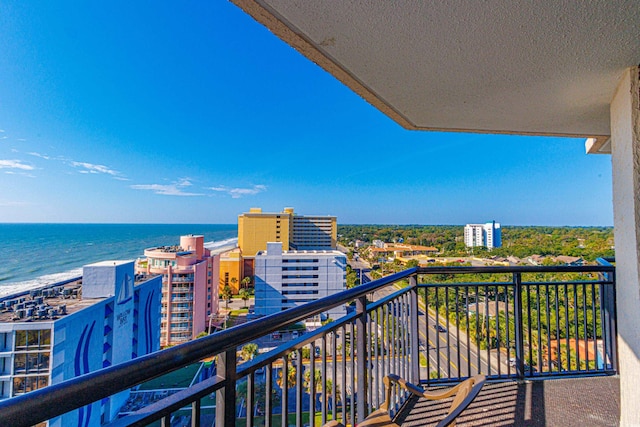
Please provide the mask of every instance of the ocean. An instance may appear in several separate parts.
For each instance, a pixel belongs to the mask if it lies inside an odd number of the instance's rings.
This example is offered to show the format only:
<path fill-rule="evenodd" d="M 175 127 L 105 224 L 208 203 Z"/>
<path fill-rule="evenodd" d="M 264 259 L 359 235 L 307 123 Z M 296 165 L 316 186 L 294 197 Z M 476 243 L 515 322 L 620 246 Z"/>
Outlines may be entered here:
<path fill-rule="evenodd" d="M 0 224 L 0 296 L 56 282 L 81 275 L 83 265 L 106 260 L 121 260 L 134 259 L 143 256 L 144 249 L 164 245 L 177 245 L 181 235 L 191 234 L 204 235 L 205 246 L 216 246 L 237 238 L 237 224 L 210 224 L 206 225 L 184 224 Z"/>

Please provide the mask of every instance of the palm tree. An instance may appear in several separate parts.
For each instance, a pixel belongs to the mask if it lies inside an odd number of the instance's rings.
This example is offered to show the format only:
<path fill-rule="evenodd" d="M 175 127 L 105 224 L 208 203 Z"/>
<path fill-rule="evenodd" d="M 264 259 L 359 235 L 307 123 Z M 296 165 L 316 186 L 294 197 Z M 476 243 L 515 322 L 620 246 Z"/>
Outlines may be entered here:
<path fill-rule="evenodd" d="M 243 278 L 241 282 L 241 286 L 244 288 L 248 288 L 252 281 L 250 276 L 247 276 Z"/>
<path fill-rule="evenodd" d="M 289 365 L 288 367 L 287 378 L 287 384 L 288 388 L 292 388 L 296 385 L 296 381 L 297 373 L 296 368 L 293 366 Z M 278 386 L 283 387 L 283 372 L 284 371 L 280 370 L 277 381 Z"/>
<path fill-rule="evenodd" d="M 322 388 L 321 386 L 322 376 L 320 369 L 315 369 L 314 376 L 315 391 L 320 392 Z M 310 370 L 305 370 L 304 376 L 303 385 L 308 393 L 311 393 Z"/>
<path fill-rule="evenodd" d="M 239 293 L 240 298 L 244 301 L 244 306 L 246 309 L 247 305 L 247 301 L 251 298 L 251 294 L 248 289 L 241 289 Z"/>
<path fill-rule="evenodd" d="M 228 308 L 228 304 L 230 299 L 232 295 L 232 291 L 230 286 L 227 283 L 223 288 L 220 297 L 225 300 L 225 308 Z"/>
<path fill-rule="evenodd" d="M 250 361 L 251 360 L 256 356 L 258 355 L 258 345 L 255 343 L 248 343 L 241 348 L 241 354 L 242 358 L 246 361 Z"/>
<path fill-rule="evenodd" d="M 233 287 L 233 289 L 235 289 L 238 282 L 238 279 L 236 277 L 232 277 L 230 280 L 231 283 Z"/>

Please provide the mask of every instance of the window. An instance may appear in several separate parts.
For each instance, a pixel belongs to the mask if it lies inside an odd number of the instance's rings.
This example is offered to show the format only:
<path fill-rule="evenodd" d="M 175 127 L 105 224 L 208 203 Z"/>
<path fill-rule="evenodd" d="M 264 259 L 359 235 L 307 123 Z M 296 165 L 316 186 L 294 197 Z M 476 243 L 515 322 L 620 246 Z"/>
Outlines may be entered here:
<path fill-rule="evenodd" d="M 298 283 L 284 283 L 280 286 L 284 287 L 317 287 L 318 285 L 318 283 L 308 282 L 300 283 L 296 282 Z"/>
<path fill-rule="evenodd" d="M 317 295 L 319 291 L 317 290 L 287 290 L 282 292 L 283 295 Z"/>
<path fill-rule="evenodd" d="M 20 376 L 13 378 L 13 396 L 22 394 L 41 388 L 48 386 L 48 376 Z"/>
<path fill-rule="evenodd" d="M 16 331 L 16 349 L 28 349 L 33 350 L 43 348 L 51 348 L 51 332 L 48 328 L 44 330 L 26 330 Z"/>
<path fill-rule="evenodd" d="M 26 362 L 26 369 L 27 373 L 42 372 L 49 372 L 49 366 L 50 352 L 40 352 L 38 353 L 27 353 Z"/>
<path fill-rule="evenodd" d="M 24 348 L 26 348 L 27 344 L 27 335 L 26 331 L 16 331 L 16 345 L 15 345 L 17 349 Z"/>

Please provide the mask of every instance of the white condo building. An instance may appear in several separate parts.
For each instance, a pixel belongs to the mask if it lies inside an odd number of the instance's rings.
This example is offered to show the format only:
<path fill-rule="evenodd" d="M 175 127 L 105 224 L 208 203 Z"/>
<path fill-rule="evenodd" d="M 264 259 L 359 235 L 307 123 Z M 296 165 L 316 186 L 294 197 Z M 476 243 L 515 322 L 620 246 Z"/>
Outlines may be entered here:
<path fill-rule="evenodd" d="M 501 247 L 502 246 L 501 237 L 501 228 L 499 223 L 493 221 L 483 224 L 467 224 L 464 228 L 464 242 L 467 247 L 472 247 L 483 246 L 489 249 Z"/>
<path fill-rule="evenodd" d="M 256 254 L 255 261 L 255 313 L 259 315 L 267 315 L 275 313 L 330 295 L 346 290 L 346 256 L 339 251 L 329 250 L 283 251 L 281 242 L 268 242 L 266 251 L 261 251 Z M 346 314 L 346 310 L 344 306 L 334 308 L 327 312 L 328 317 L 336 319 Z"/>
<path fill-rule="evenodd" d="M 0 401 L 54 384 L 159 350 L 160 326 L 161 277 L 156 277 L 140 282 L 136 281 L 133 261 L 106 261 L 84 266 L 82 284 L 75 282 L 53 286 L 3 298 L 0 302 Z M 48 426 L 99 426 L 114 420 L 130 394 L 127 390 L 48 421 Z"/>

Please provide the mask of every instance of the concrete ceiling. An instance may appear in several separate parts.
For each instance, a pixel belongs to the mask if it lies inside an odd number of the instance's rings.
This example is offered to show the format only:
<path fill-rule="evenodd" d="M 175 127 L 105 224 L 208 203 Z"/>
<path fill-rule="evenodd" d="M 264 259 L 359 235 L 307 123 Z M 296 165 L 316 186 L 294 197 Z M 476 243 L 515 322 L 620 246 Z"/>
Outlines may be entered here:
<path fill-rule="evenodd" d="M 640 63 L 640 0 L 533 0 L 527 1 L 471 0 L 429 1 L 407 0 L 386 1 L 292 0 L 231 0 L 304 55 L 318 64 L 397 122 L 408 129 L 593 137 L 598 144 L 605 143 L 610 135 L 609 104 L 623 69 Z"/>

